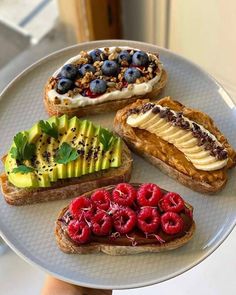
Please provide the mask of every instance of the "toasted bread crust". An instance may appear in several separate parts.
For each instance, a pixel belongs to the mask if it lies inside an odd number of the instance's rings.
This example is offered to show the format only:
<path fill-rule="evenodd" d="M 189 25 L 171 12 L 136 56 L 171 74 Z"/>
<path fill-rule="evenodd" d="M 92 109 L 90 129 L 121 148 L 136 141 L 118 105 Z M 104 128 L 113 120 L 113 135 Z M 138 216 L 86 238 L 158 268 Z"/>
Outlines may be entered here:
<path fill-rule="evenodd" d="M 58 246 L 62 251 L 68 254 L 87 254 L 103 252 L 103 253 L 111 255 L 130 255 L 147 252 L 153 253 L 166 251 L 173 250 L 182 246 L 189 242 L 193 236 L 195 232 L 196 226 L 194 220 L 189 230 L 185 234 L 185 235 L 172 241 L 160 244 L 159 243 L 133 246 L 125 246 L 110 244 L 99 243 L 92 242 L 88 244 L 82 245 L 78 245 L 69 239 L 66 234 L 65 234 L 61 225 L 62 224 L 60 220 L 68 209 L 68 205 L 67 207 L 63 208 L 59 214 L 58 218 L 55 225 L 55 235 Z M 85 193 L 85 196 L 90 196 L 92 193 L 92 191 Z M 193 208 L 189 203 L 185 203 L 187 206 L 193 210 Z M 107 189 L 110 189 L 115 186 L 108 186 Z"/>
<path fill-rule="evenodd" d="M 209 172 L 209 179 L 205 180 L 194 177 L 183 172 L 172 166 L 166 161 L 164 161 L 159 158 L 152 155 L 146 151 L 145 146 L 140 144 L 136 138 L 131 134 L 134 132 L 131 127 L 126 124 L 126 115 L 129 109 L 136 107 L 148 102 L 150 100 L 142 101 L 138 101 L 117 112 L 114 122 L 115 131 L 124 139 L 129 147 L 136 153 L 148 160 L 152 164 L 171 177 L 177 180 L 184 185 L 198 192 L 210 194 L 220 191 L 225 185 L 227 181 L 227 169 L 236 166 L 236 153 L 222 133 L 218 129 L 211 118 L 207 115 L 197 110 L 187 108 L 180 103 L 171 99 L 169 96 L 158 101 L 158 104 L 172 108 L 177 111 L 183 111 L 185 116 L 193 120 L 202 125 L 212 133 L 224 146 L 227 150 L 229 155 L 229 160 L 227 166 L 222 169 L 220 169 L 222 173 L 222 179 L 212 180 Z M 194 168 L 198 174 L 202 172 Z M 178 154 L 181 152 L 176 149 Z M 167 141 L 165 145 L 168 145 Z"/>
<path fill-rule="evenodd" d="M 58 180 L 57 182 L 53 183 L 51 187 L 45 188 L 18 188 L 13 185 L 9 182 L 5 173 L 0 176 L 1 189 L 4 197 L 7 203 L 11 205 L 24 205 L 43 202 L 64 199 L 74 197 L 88 191 L 99 187 L 104 186 L 111 184 L 115 184 L 121 182 L 128 182 L 131 176 L 132 166 L 132 159 L 131 154 L 129 150 L 125 144 L 123 144 L 122 159 L 122 165 L 117 168 L 112 168 L 94 173 L 86 175 L 76 178 L 70 178 L 62 180 Z"/>
<path fill-rule="evenodd" d="M 66 107 L 62 105 L 58 104 L 54 104 L 53 102 L 48 99 L 47 92 L 48 87 L 49 83 L 49 79 L 45 86 L 44 95 L 44 102 L 45 108 L 47 112 L 50 116 L 54 115 L 59 116 L 66 114 L 70 117 L 76 116 L 81 117 L 91 114 L 97 114 L 111 111 L 115 111 L 124 107 L 128 104 L 134 102 L 138 99 L 144 99 L 147 94 L 142 96 L 135 96 L 130 98 L 111 101 L 101 103 L 94 105 L 90 105 L 82 107 L 72 108 Z M 167 82 L 167 73 L 163 68 L 161 78 L 150 93 L 148 93 L 148 97 L 151 99 L 156 99 L 158 94 L 159 94 L 165 86 Z"/>

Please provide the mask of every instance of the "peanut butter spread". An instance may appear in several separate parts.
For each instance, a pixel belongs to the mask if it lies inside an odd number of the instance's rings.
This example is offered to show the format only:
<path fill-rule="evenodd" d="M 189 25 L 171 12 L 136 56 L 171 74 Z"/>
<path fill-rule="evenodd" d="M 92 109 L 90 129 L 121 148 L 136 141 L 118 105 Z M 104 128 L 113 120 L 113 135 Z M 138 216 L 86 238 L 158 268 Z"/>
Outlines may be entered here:
<path fill-rule="evenodd" d="M 135 145 L 141 153 L 146 153 L 159 159 L 180 172 L 197 180 L 212 184 L 218 181 L 224 181 L 227 177 L 226 172 L 227 168 L 234 166 L 236 162 L 236 154 L 225 138 L 216 127 L 211 119 L 205 114 L 196 110 L 190 109 L 185 107 L 179 103 L 167 97 L 155 103 L 155 104 L 163 107 L 167 107 L 176 112 L 180 112 L 187 118 L 202 126 L 211 133 L 217 142 L 219 147 L 217 152 L 214 156 L 218 158 L 218 162 L 219 169 L 208 169 L 213 171 L 206 171 L 198 169 L 186 156 L 183 152 L 178 149 L 174 144 L 168 142 L 156 134 L 143 129 L 130 126 L 127 122 L 127 117 L 131 114 L 135 114 L 135 112 L 149 102 L 148 100 L 143 101 L 139 100 L 119 112 L 118 119 L 125 137 Z"/>

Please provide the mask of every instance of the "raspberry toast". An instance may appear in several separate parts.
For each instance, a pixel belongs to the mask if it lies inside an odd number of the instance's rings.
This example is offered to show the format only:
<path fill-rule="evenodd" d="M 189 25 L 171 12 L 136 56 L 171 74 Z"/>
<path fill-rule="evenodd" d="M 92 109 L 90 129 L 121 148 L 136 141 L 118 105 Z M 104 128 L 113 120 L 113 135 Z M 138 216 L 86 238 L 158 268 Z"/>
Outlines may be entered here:
<path fill-rule="evenodd" d="M 85 254 L 102 252 L 111 255 L 118 255 L 135 254 L 145 252 L 160 252 L 175 249 L 184 245 L 191 239 L 195 231 L 195 223 L 193 219 L 193 207 L 184 201 L 181 196 L 173 192 L 168 192 L 152 183 L 136 184 L 120 183 L 91 191 L 72 200 L 70 204 L 61 211 L 56 222 L 55 233 L 58 246 L 64 253 Z"/>

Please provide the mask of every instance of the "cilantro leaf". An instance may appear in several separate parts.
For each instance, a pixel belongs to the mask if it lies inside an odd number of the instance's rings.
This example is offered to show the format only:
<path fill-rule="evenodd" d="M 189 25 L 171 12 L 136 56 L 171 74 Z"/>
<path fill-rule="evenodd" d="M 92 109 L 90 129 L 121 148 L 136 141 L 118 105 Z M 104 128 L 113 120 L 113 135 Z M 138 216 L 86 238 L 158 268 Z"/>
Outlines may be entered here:
<path fill-rule="evenodd" d="M 10 151 L 10 152 L 12 156 L 12 158 L 17 159 L 19 158 L 18 151 L 16 147 L 12 147 Z"/>
<path fill-rule="evenodd" d="M 99 134 L 99 139 L 102 144 L 105 151 L 109 150 L 109 149 L 113 143 L 114 137 L 112 133 L 106 129 L 102 128 L 101 127 Z"/>
<path fill-rule="evenodd" d="M 12 147 L 10 151 L 12 157 L 20 162 L 22 162 L 25 160 L 30 160 L 35 154 L 36 147 L 35 144 L 31 143 L 29 145 L 27 136 L 20 132 L 16 134 L 16 135 L 14 138 L 15 147 Z"/>
<path fill-rule="evenodd" d="M 65 142 L 64 141 L 57 152 L 55 159 L 55 162 L 61 164 L 66 164 L 77 159 L 79 155 L 78 154 L 76 150 L 77 149 L 72 148 L 68 143 Z"/>
<path fill-rule="evenodd" d="M 51 124 L 47 121 L 40 120 L 39 123 L 39 125 L 42 131 L 43 132 L 48 135 L 56 139 L 58 138 L 58 129 L 55 123 L 54 122 L 50 125 Z"/>
<path fill-rule="evenodd" d="M 12 171 L 12 173 L 20 173 L 24 174 L 29 173 L 34 171 L 35 170 L 31 167 L 29 167 L 25 165 L 19 165 L 19 166 L 14 168 Z"/>

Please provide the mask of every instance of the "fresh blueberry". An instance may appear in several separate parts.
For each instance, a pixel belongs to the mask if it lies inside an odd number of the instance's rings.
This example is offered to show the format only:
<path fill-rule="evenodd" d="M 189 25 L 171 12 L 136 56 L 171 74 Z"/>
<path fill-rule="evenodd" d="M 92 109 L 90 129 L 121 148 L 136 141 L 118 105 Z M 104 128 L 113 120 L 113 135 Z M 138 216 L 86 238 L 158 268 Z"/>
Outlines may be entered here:
<path fill-rule="evenodd" d="M 80 69 L 81 74 L 84 76 L 86 72 L 90 72 L 95 73 L 95 67 L 90 64 L 84 64 Z"/>
<path fill-rule="evenodd" d="M 149 61 L 148 56 L 145 52 L 141 51 L 138 51 L 134 53 L 132 59 L 132 63 L 137 66 L 146 66 L 148 62 Z"/>
<path fill-rule="evenodd" d="M 123 52 L 122 50 L 118 56 L 118 62 L 121 63 L 123 61 L 127 61 L 129 64 L 131 61 L 131 56 L 127 50 L 123 50 Z"/>
<path fill-rule="evenodd" d="M 67 64 L 63 66 L 60 72 L 60 76 L 64 78 L 70 79 L 74 80 L 77 74 L 77 69 L 76 65 L 71 64 Z"/>
<path fill-rule="evenodd" d="M 102 59 L 100 55 L 101 55 L 102 51 L 100 49 L 96 49 L 92 51 L 92 53 L 91 51 L 89 55 L 92 57 L 93 62 L 97 61 L 101 61 Z"/>
<path fill-rule="evenodd" d="M 118 65 L 115 61 L 106 60 L 103 64 L 101 70 L 102 68 L 102 73 L 107 76 L 113 76 L 117 75 L 118 71 Z"/>
<path fill-rule="evenodd" d="M 96 93 L 104 93 L 106 91 L 107 85 L 106 81 L 99 79 L 97 79 L 90 82 L 90 88 L 91 92 Z"/>
<path fill-rule="evenodd" d="M 129 68 L 125 71 L 124 77 L 125 79 L 128 83 L 135 83 L 136 79 L 140 77 L 141 75 L 140 71 L 137 69 L 133 67 Z"/>
<path fill-rule="evenodd" d="M 78 67 L 77 72 L 76 78 L 78 79 L 82 77 L 83 76 L 80 68 L 79 69 Z"/>
<path fill-rule="evenodd" d="M 70 79 L 64 78 L 62 78 L 58 81 L 57 86 L 57 92 L 61 94 L 65 94 L 66 92 L 72 88 L 73 83 Z"/>

